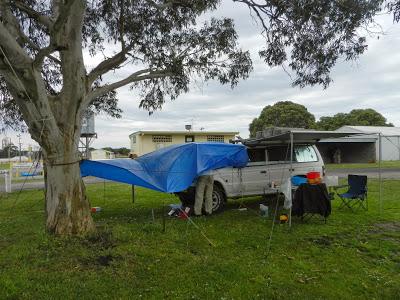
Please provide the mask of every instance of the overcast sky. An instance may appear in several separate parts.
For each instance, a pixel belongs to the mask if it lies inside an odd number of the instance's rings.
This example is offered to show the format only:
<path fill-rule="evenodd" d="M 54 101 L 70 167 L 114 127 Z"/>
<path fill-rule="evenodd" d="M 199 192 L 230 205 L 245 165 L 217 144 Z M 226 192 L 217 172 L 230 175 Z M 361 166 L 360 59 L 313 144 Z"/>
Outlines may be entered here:
<path fill-rule="evenodd" d="M 114 147 L 129 147 L 129 133 L 140 130 L 184 130 L 184 124 L 193 124 L 196 131 L 202 128 L 209 131 L 219 130 L 224 131 L 238 131 L 242 137 L 249 137 L 248 126 L 252 119 L 258 116 L 263 107 L 279 101 L 288 100 L 305 105 L 317 118 L 341 112 L 347 112 L 356 108 L 373 108 L 381 113 L 396 126 L 400 126 L 400 91 L 399 87 L 400 77 L 400 24 L 392 24 L 392 16 L 383 16 L 378 19 L 386 34 L 378 39 L 374 36 L 368 39 L 368 51 L 356 62 L 341 62 L 334 69 L 332 74 L 333 82 L 326 91 L 319 87 L 300 89 L 291 87 L 291 79 L 280 67 L 270 69 L 259 59 L 257 54 L 263 43 L 259 28 L 250 17 L 247 9 L 239 5 L 232 5 L 229 0 L 218 10 L 218 15 L 234 18 L 242 48 L 251 51 L 254 66 L 254 70 L 248 79 L 240 82 L 235 89 L 212 82 L 206 83 L 193 83 L 189 93 L 181 96 L 173 102 L 167 102 L 162 109 L 149 116 L 147 112 L 138 108 L 139 100 L 136 94 L 127 87 L 118 89 L 118 96 L 123 114 L 121 119 L 114 119 L 104 116 L 95 117 L 97 138 L 92 146 L 98 148 L 109 146 Z M 126 76 L 130 70 L 125 68 L 118 73 L 111 74 L 111 79 Z M 35 143 L 25 134 L 22 140 L 23 148 Z M 99 61 L 88 57 L 86 62 L 90 69 Z M 19 141 L 15 134 L 8 132 L 15 144 Z"/>

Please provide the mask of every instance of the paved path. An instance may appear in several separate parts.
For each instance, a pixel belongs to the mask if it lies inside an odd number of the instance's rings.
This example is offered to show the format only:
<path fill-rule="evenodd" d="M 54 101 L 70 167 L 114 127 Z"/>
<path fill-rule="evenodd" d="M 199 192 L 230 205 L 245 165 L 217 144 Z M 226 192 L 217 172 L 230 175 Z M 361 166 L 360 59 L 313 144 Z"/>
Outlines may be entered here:
<path fill-rule="evenodd" d="M 371 178 L 375 178 L 375 179 L 379 178 L 379 169 L 377 168 L 346 168 L 344 169 L 339 169 L 329 170 L 327 171 L 327 175 L 338 176 L 341 178 L 347 178 L 348 173 L 349 174 L 361 175 L 365 175 Z M 384 169 L 381 169 L 381 177 L 384 179 L 400 179 L 400 168 L 388 168 Z"/>
<path fill-rule="evenodd" d="M 366 175 L 370 178 L 374 178 L 377 179 L 379 175 L 378 168 L 363 168 L 359 169 L 355 168 L 346 168 L 344 169 L 339 169 L 331 170 L 327 171 L 327 175 L 335 176 L 339 176 L 341 178 L 347 178 L 347 174 Z M 22 186 L 22 190 L 43 189 L 44 187 L 44 182 L 35 180 L 34 181 L 27 179 L 25 183 L 24 182 L 12 183 L 12 192 L 20 191 Z M 382 169 L 381 172 L 382 179 L 400 179 L 400 168 L 389 168 L 385 169 Z M 87 177 L 89 178 L 84 178 L 84 182 L 87 184 L 99 183 L 104 182 L 104 179 L 97 178 L 91 177 Z M 4 182 L 0 182 L 0 192 L 4 192 L 5 190 Z M 0 180 L 4 180 L 2 177 Z"/>
<path fill-rule="evenodd" d="M 24 183 L 24 181 L 15 183 L 12 184 L 12 191 L 15 192 L 22 190 L 44 189 L 44 181 L 32 180 L 27 179 Z M 89 184 L 105 182 L 104 179 L 103 179 L 91 177 L 88 178 L 84 178 L 84 180 L 85 184 Z M 5 192 L 5 189 L 4 182 L 0 182 L 0 192 Z M 5 180 L 2 178 L 0 178 L 0 180 Z M 110 182 L 107 180 L 105 180 L 106 182 Z"/>

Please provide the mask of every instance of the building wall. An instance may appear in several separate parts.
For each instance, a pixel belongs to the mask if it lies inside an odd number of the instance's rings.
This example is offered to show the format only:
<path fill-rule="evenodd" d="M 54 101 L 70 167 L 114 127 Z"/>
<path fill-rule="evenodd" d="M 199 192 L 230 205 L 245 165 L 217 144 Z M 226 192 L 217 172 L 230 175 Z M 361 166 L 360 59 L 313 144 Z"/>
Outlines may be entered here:
<path fill-rule="evenodd" d="M 333 163 L 333 154 L 336 149 L 340 149 L 342 163 L 367 163 L 376 161 L 376 154 L 375 143 L 355 143 L 347 142 L 345 143 L 317 143 L 317 147 L 321 154 L 325 163 Z"/>
<path fill-rule="evenodd" d="M 193 136 L 189 132 L 185 134 L 168 134 L 172 136 L 171 142 L 153 142 L 153 136 L 158 134 L 143 134 L 139 133 L 135 134 L 135 137 L 131 136 L 131 152 L 136 154 L 140 156 L 153 151 L 176 144 L 185 144 L 185 136 Z M 194 142 L 207 142 L 207 136 L 215 134 L 205 132 L 204 135 L 194 135 Z M 224 142 L 228 143 L 230 139 L 234 139 L 235 135 L 224 135 Z M 136 139 L 136 144 L 132 141 Z"/>
<path fill-rule="evenodd" d="M 381 137 L 382 149 L 382 158 L 380 158 L 384 161 L 393 160 L 400 160 L 400 136 L 383 136 Z M 376 145 L 376 159 L 378 162 L 379 158 L 379 143 L 377 140 Z"/>
<path fill-rule="evenodd" d="M 91 151 L 91 159 L 94 160 L 109 159 L 113 159 L 115 158 L 115 154 L 114 153 L 103 150 L 95 150 Z"/>

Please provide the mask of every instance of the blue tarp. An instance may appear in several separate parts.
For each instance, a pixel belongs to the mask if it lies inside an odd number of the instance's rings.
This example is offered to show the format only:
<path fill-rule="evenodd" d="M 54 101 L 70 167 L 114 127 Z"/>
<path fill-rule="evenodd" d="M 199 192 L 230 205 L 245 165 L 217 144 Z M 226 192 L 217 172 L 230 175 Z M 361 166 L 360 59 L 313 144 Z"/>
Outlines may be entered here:
<path fill-rule="evenodd" d="M 182 191 L 188 188 L 192 183 L 196 177 L 208 171 L 226 167 L 243 167 L 247 165 L 248 157 L 246 149 L 243 145 L 239 145 L 219 143 L 186 143 L 188 144 L 175 145 L 158 150 L 142 156 L 136 159 L 116 159 L 95 161 L 89 160 L 83 160 L 80 166 L 82 177 L 87 176 L 93 176 L 106 179 L 144 187 L 155 190 L 169 193 Z"/>

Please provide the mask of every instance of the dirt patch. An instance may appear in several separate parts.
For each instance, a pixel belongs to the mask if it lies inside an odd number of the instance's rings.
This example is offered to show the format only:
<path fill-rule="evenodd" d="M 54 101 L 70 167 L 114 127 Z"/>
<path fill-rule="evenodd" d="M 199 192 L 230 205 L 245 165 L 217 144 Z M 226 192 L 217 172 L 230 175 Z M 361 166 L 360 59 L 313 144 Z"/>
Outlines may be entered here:
<path fill-rule="evenodd" d="M 392 222 L 378 223 L 374 224 L 372 229 L 370 231 L 369 229 L 369 233 L 374 233 L 391 232 L 400 231 L 400 221 L 394 221 Z"/>
<path fill-rule="evenodd" d="M 121 259 L 121 257 L 120 256 L 116 256 L 109 254 L 105 255 L 101 255 L 92 257 L 83 257 L 79 259 L 79 261 L 80 265 L 84 267 L 84 268 L 109 267 L 113 264 L 112 263 L 117 261 Z"/>
<path fill-rule="evenodd" d="M 104 266 L 109 266 L 110 264 L 114 259 L 115 258 L 111 255 L 106 255 L 102 256 L 98 256 L 96 260 L 99 265 Z"/>
<path fill-rule="evenodd" d="M 310 238 L 310 242 L 311 241 L 315 244 L 321 247 L 327 247 L 331 246 L 334 240 L 334 238 L 330 236 L 320 236 L 322 237 L 318 237 Z"/>
<path fill-rule="evenodd" d="M 116 243 L 116 241 L 113 236 L 111 231 L 101 230 L 100 230 L 82 239 L 82 243 L 86 246 L 90 248 L 101 249 L 107 249 L 115 247 Z"/>

